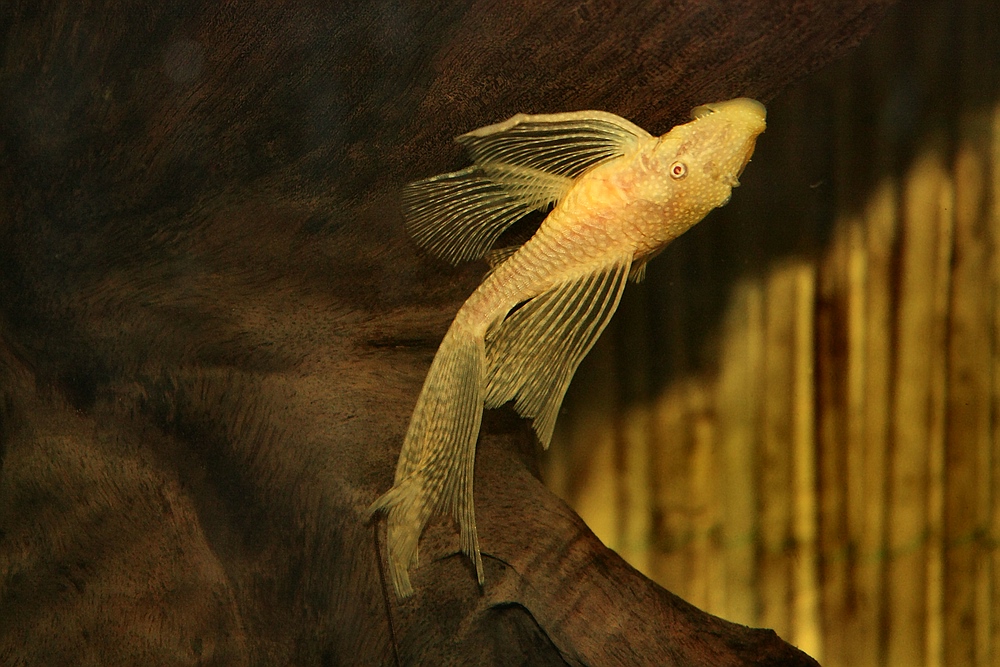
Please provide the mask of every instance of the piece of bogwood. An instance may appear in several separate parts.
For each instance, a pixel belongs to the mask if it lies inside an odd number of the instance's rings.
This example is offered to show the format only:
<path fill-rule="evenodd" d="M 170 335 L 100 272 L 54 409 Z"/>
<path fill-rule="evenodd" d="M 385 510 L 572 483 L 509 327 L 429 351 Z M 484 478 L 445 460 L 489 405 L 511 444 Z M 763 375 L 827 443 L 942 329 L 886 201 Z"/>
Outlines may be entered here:
<path fill-rule="evenodd" d="M 545 664 L 813 664 L 771 633 L 732 625 L 700 612 L 639 575 L 607 549 L 534 476 L 536 449 L 522 421 L 488 416 L 477 468 L 476 498 L 489 584 L 481 592 L 455 548 L 453 527 L 440 523 L 427 532 L 414 599 L 401 604 L 386 592 L 379 561 L 380 533 L 364 520 L 363 509 L 387 487 L 412 405 L 437 342 L 461 300 L 477 283 L 483 267 L 450 268 L 417 252 L 404 235 L 396 195 L 402 183 L 462 164 L 452 136 L 517 113 L 605 108 L 660 133 L 701 103 L 745 94 L 767 102 L 785 86 L 847 51 L 874 25 L 888 3 L 739 0 L 725 4 L 513 2 L 484 2 L 6 3 L 0 13 L 0 337 L 2 345 L 0 420 L 0 662 L 15 664 L 404 664 Z"/>

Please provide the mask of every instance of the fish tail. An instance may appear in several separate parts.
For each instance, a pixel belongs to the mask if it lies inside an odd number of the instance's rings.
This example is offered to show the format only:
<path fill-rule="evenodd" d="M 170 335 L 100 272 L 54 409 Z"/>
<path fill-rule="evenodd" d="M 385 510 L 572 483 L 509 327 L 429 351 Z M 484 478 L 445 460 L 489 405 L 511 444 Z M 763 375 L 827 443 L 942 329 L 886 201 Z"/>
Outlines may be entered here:
<path fill-rule="evenodd" d="M 456 321 L 444 338 L 432 363 L 409 425 L 397 466 L 394 486 L 370 506 L 369 515 L 382 511 L 387 513 L 388 560 L 394 587 L 400 598 L 413 594 L 407 570 L 417 564 L 419 539 L 427 523 L 436 513 L 449 512 L 459 524 L 462 551 L 473 560 L 480 585 L 485 582 L 473 507 L 473 475 L 476 445 L 482 419 L 485 364 L 485 345 L 483 336 Z"/>

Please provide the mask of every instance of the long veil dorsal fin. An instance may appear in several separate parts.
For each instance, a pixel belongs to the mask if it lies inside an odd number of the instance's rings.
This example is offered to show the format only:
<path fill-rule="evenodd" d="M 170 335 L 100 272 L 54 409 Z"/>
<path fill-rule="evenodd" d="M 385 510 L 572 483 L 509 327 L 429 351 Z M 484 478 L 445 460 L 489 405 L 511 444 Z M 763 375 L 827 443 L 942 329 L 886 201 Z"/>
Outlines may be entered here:
<path fill-rule="evenodd" d="M 415 182 L 405 187 L 402 196 L 403 210 L 409 233 L 420 246 L 453 264 L 482 257 L 509 226 L 533 210 L 544 210 L 558 201 L 572 185 L 572 179 L 517 165 L 490 164 L 475 166 Z"/>
<path fill-rule="evenodd" d="M 545 210 L 559 202 L 581 174 L 598 164 L 631 152 L 652 135 L 632 123 L 611 113 L 596 111 L 538 115 L 519 114 L 503 122 L 478 129 L 455 138 L 468 150 L 475 166 L 417 181 L 404 188 L 402 200 L 408 231 L 420 246 L 454 264 L 482 257 L 510 225 L 533 210 Z"/>
<path fill-rule="evenodd" d="M 527 167 L 571 178 L 575 178 L 597 164 L 632 152 L 646 139 L 652 138 L 649 133 L 625 119 L 611 113 L 599 111 L 580 111 L 566 113 L 533 115 L 518 114 L 503 122 L 477 129 L 456 138 L 469 152 L 476 164 L 500 163 Z"/>
<path fill-rule="evenodd" d="M 544 447 L 548 446 L 564 395 L 579 364 L 592 347 L 610 320 L 618 305 L 629 271 L 631 255 L 612 259 L 589 272 L 558 285 L 528 301 L 488 334 L 486 349 L 488 371 L 485 407 L 494 408 L 514 399 L 518 413 L 533 420 L 534 429 Z"/>

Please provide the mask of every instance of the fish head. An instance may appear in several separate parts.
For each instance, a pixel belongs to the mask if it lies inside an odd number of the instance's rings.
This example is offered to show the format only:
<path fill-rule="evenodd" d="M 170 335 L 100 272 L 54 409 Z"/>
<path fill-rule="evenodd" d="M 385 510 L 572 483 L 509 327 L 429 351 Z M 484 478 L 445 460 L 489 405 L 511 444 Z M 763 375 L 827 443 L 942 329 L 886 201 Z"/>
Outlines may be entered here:
<path fill-rule="evenodd" d="M 737 99 L 702 105 L 692 110 L 692 120 L 663 135 L 638 158 L 647 176 L 645 198 L 670 209 L 672 216 L 696 222 L 711 210 L 728 202 L 733 188 L 739 186 L 739 178 L 754 152 L 756 139 L 765 129 L 766 110 L 760 102 L 746 98 Z"/>

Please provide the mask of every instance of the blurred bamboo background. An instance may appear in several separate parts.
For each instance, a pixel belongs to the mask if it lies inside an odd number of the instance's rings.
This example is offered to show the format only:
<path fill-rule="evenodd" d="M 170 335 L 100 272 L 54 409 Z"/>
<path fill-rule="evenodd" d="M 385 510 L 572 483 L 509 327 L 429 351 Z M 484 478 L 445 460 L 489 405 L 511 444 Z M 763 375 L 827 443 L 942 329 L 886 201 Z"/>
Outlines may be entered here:
<path fill-rule="evenodd" d="M 730 206 L 713 214 L 651 264 L 646 282 L 628 287 L 620 311 L 573 381 L 544 470 L 547 484 L 574 506 L 600 538 L 640 570 L 691 602 L 732 621 L 771 627 L 830 667 L 1000 665 L 1000 128 L 1000 5 L 993 0 L 903 2 L 849 59 L 789 90 L 769 107 L 769 126 Z"/>

